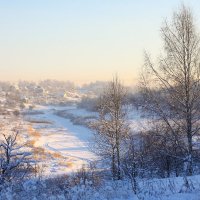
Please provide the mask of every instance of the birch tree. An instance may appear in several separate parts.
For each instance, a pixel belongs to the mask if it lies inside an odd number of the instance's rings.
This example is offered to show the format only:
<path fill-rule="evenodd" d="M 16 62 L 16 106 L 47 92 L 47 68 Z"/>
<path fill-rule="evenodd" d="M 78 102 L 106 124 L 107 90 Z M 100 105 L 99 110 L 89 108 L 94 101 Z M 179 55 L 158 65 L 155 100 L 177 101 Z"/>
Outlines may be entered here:
<path fill-rule="evenodd" d="M 95 130 L 94 137 L 95 143 L 94 148 L 95 152 L 99 155 L 104 159 L 111 161 L 110 166 L 111 164 L 112 174 L 114 179 L 121 179 L 121 157 L 123 154 L 124 149 L 123 148 L 123 143 L 129 133 L 129 127 L 127 123 L 127 110 L 125 105 L 126 97 L 126 90 L 120 82 L 117 76 L 110 83 L 100 98 L 98 108 L 98 114 L 99 112 L 98 119 L 92 124 L 92 128 Z"/>
<path fill-rule="evenodd" d="M 161 33 L 164 45 L 163 48 L 163 54 L 159 59 L 157 64 L 153 63 L 149 55 L 145 52 L 145 73 L 142 74 L 141 89 L 145 102 L 144 106 L 147 111 L 153 113 L 160 121 L 160 123 L 164 124 L 170 135 L 169 139 L 173 140 L 177 145 L 181 144 L 180 147 L 184 149 L 185 155 L 183 159 L 185 164 L 185 173 L 188 175 L 192 175 L 193 171 L 194 151 L 194 146 L 193 137 L 199 134 L 200 104 L 200 74 L 199 55 L 200 51 L 199 36 L 196 29 L 195 24 L 191 10 L 183 5 L 180 10 L 174 13 L 170 23 L 166 21 L 161 29 Z"/>

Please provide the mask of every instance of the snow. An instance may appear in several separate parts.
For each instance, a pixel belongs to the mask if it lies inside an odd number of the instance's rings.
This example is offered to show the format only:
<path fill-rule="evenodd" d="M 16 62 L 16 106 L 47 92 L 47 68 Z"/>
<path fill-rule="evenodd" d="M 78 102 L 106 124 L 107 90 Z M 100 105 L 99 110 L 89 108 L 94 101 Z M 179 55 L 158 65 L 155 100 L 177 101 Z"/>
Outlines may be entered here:
<path fill-rule="evenodd" d="M 86 116 L 91 115 L 96 116 L 96 113 L 90 112 L 83 109 L 78 109 L 74 106 L 58 107 L 60 106 L 41 106 L 37 105 L 33 111 L 25 112 L 24 119 L 27 121 L 23 123 L 24 128 L 30 128 L 30 132 L 38 131 L 38 135 L 31 134 L 26 138 L 29 140 L 35 140 L 34 148 L 42 148 L 47 155 L 45 158 L 39 159 L 41 166 L 45 165 L 43 173 L 44 177 L 61 175 L 66 173 L 70 174 L 81 168 L 83 164 L 87 164 L 91 161 L 99 158 L 90 151 L 90 146 L 92 143 L 92 131 L 83 126 L 74 125 L 69 119 L 61 117 L 55 114 L 55 111 L 60 110 L 65 110 L 77 116 Z M 67 191 L 71 198 L 75 200 L 82 199 L 92 200 L 96 199 L 101 200 L 111 199 L 120 200 L 137 200 L 141 199 L 148 200 L 200 200 L 200 176 L 193 176 L 188 178 L 189 183 L 191 183 L 191 188 L 185 188 L 183 177 L 164 179 L 138 180 L 140 190 L 138 195 L 134 195 L 129 182 L 125 180 L 121 182 L 106 181 L 98 188 L 94 188 L 91 184 L 85 185 L 77 185 Z M 0 193 L 0 199 L 15 199 L 18 194 L 18 199 L 41 199 L 42 195 L 46 199 L 65 199 L 66 189 L 61 189 L 56 184 L 51 187 L 43 182 L 38 182 L 32 179 L 26 182 L 23 182 L 23 189 L 19 190 L 14 190 L 12 187 L 6 188 L 4 192 Z M 139 112 L 134 112 L 131 113 L 130 121 L 132 128 L 138 130 L 144 126 L 148 126 L 148 119 L 142 118 Z M 57 193 L 54 191 L 60 191 Z"/>
<path fill-rule="evenodd" d="M 69 109 L 69 107 L 63 107 L 41 106 L 37 106 L 35 109 L 34 116 L 29 116 L 25 118 L 30 121 L 34 121 L 49 122 L 48 124 L 43 124 L 37 123 L 32 125 L 34 129 L 40 133 L 40 137 L 38 137 L 35 143 L 35 147 L 39 147 L 44 148 L 45 151 L 49 151 L 52 153 L 57 153 L 62 156 L 62 162 L 69 163 L 69 167 L 64 166 L 60 165 L 61 159 L 52 159 L 47 162 L 45 161 L 47 168 L 44 173 L 48 175 L 57 174 L 67 172 L 72 172 L 82 167 L 83 164 L 87 164 L 91 161 L 95 160 L 97 158 L 89 149 L 91 142 L 92 133 L 89 129 L 82 126 L 73 125 L 71 121 L 67 119 L 60 117 L 54 114 L 55 110 Z M 75 107 L 70 107 L 70 109 L 75 109 Z"/>
<path fill-rule="evenodd" d="M 58 115 L 58 111 L 65 112 L 73 115 L 73 118 L 78 119 L 85 120 L 84 116 L 85 118 L 90 117 L 93 119 L 98 116 L 96 112 L 91 112 L 81 108 L 77 108 L 75 105 L 65 106 L 45 106 L 37 105 L 32 111 L 27 110 L 23 111 L 25 120 L 29 122 L 33 131 L 39 132 L 39 137 L 35 138 L 31 138 L 34 142 L 34 147 L 39 149 L 39 154 L 41 151 L 48 155 L 46 159 L 40 158 L 40 164 L 45 168 L 44 175 L 56 175 L 64 173 L 69 173 L 73 172 L 82 167 L 82 165 L 86 165 L 92 161 L 98 160 L 98 157 L 91 152 L 90 148 L 92 145 L 92 137 L 93 135 L 90 129 L 87 128 L 85 122 L 80 125 L 74 124 L 74 120 L 70 119 L 70 115 Z M 141 117 L 140 111 L 132 109 L 129 118 L 130 125 L 133 132 L 137 133 L 149 125 L 148 119 Z"/>
<path fill-rule="evenodd" d="M 187 179 L 192 180 L 193 189 L 186 191 L 180 191 L 184 184 L 183 178 L 179 177 L 177 178 L 165 179 L 161 179 L 147 180 L 143 182 L 139 180 L 140 189 L 136 195 L 134 194 L 128 181 L 106 181 L 97 187 L 94 187 L 89 181 L 84 184 L 80 183 L 69 188 L 65 179 L 62 179 L 58 182 L 56 179 L 48 183 L 48 180 L 38 180 L 36 179 L 28 180 L 16 186 L 4 188 L 4 192 L 0 193 L 0 198 L 5 200 L 9 199 L 13 200 L 14 199 L 26 200 L 37 199 L 55 199 L 62 200 L 60 199 L 89 200 L 142 200 L 140 199 L 147 200 L 199 200 L 200 194 L 199 186 L 200 182 L 200 176 L 194 176 Z"/>

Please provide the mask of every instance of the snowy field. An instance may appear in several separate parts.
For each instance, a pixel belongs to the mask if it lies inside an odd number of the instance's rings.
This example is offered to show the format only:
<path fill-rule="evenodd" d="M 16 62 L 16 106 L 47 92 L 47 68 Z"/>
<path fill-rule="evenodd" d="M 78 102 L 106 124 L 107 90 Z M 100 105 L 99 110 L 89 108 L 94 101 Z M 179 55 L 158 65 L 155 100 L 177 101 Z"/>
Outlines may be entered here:
<path fill-rule="evenodd" d="M 44 153 L 43 159 L 44 160 L 40 159 L 40 163 L 45 167 L 45 174 L 51 175 L 56 174 L 67 172 L 72 172 L 82 167 L 83 164 L 87 164 L 91 161 L 96 159 L 96 157 L 90 150 L 92 139 L 92 133 L 88 128 L 81 126 L 74 125 L 70 120 L 59 116 L 53 113 L 59 110 L 67 110 L 65 109 L 75 110 L 75 107 L 61 107 L 41 106 L 37 106 L 34 110 L 33 114 L 25 115 L 25 120 L 29 122 L 29 130 L 34 141 L 34 147 L 42 152 L 39 153 Z"/>
<path fill-rule="evenodd" d="M 9 187 L 0 194 L 0 199 L 49 199 L 50 196 L 53 199 L 96 200 L 94 199 L 109 200 L 113 199 L 118 200 L 155 200 L 200 200 L 200 176 L 195 176 L 188 178 L 190 186 L 189 188 L 185 186 L 183 177 L 172 178 L 168 179 L 162 179 L 138 180 L 139 190 L 137 195 L 134 194 L 132 188 L 131 183 L 127 180 L 116 182 L 111 180 L 107 181 L 104 180 L 100 186 L 95 187 L 89 182 L 85 184 L 79 184 L 70 188 L 67 187 L 67 184 L 64 179 L 60 184 L 52 185 L 48 183 L 48 177 L 56 178 L 59 175 L 69 174 L 71 175 L 83 166 L 88 164 L 92 161 L 99 159 L 91 150 L 92 142 L 92 131 L 84 125 L 77 125 L 74 121 L 75 118 L 82 120 L 95 118 L 97 113 L 87 111 L 83 109 L 79 109 L 74 106 L 63 107 L 55 106 L 41 106 L 37 105 L 33 110 L 28 110 L 24 111 L 22 126 L 23 126 L 23 130 L 22 139 L 27 141 L 33 152 L 33 158 L 37 161 L 39 168 L 37 169 L 39 177 L 43 177 L 45 179 L 34 179 L 28 180 L 19 185 L 21 189 L 19 190 L 15 187 Z M 137 131 L 144 129 L 151 125 L 151 122 L 147 119 L 141 116 L 137 110 L 133 110 L 129 117 L 132 130 Z M 1 122 L 8 127 L 17 119 L 4 117 L 2 116 Z"/>
<path fill-rule="evenodd" d="M 101 185 L 97 187 L 93 187 L 92 183 L 81 184 L 68 188 L 66 181 L 58 183 L 55 178 L 56 185 L 49 185 L 47 177 L 57 177 L 57 175 L 71 174 L 81 168 L 85 164 L 98 159 L 98 157 L 92 153 L 90 149 L 92 142 L 92 131 L 85 126 L 75 125 L 72 120 L 64 116 L 59 116 L 57 111 L 63 111 L 67 113 L 73 114 L 74 117 L 86 117 L 91 116 L 95 117 L 96 113 L 86 111 L 83 109 L 78 109 L 74 106 L 63 107 L 53 106 L 36 106 L 32 111 L 28 110 L 24 112 L 23 130 L 23 139 L 26 139 L 32 148 L 34 157 L 38 162 L 42 169 L 37 171 L 45 179 L 32 179 L 24 182 L 16 188 L 17 187 L 8 187 L 0 195 L 0 199 L 53 199 L 96 200 L 109 200 L 113 199 L 118 200 L 171 200 L 200 200 L 200 176 L 196 176 L 188 177 L 190 187 L 186 187 L 184 181 L 183 177 L 160 179 L 138 180 L 139 190 L 137 195 L 134 195 L 130 181 L 126 180 L 120 181 L 103 181 Z M 136 111 L 133 111 L 130 116 L 130 121 L 132 130 L 138 130 L 143 129 L 150 125 L 147 119 L 140 117 L 140 113 Z M 2 123 L 8 122 L 6 124 L 9 128 L 9 123 L 16 119 L 9 119 L 9 120 L 2 116 Z"/>
<path fill-rule="evenodd" d="M 88 163 L 97 159 L 97 156 L 93 154 L 91 150 L 92 142 L 92 137 L 93 135 L 91 131 L 87 126 L 87 120 L 91 120 L 97 118 L 97 113 L 87 111 L 83 109 L 78 108 L 75 106 L 42 106 L 38 105 L 31 111 L 24 111 L 24 119 L 27 123 L 27 128 L 29 133 L 30 139 L 34 144 L 32 145 L 35 150 L 35 154 L 36 158 L 42 166 L 43 170 L 43 174 L 48 175 L 56 175 L 68 172 L 73 172 L 81 168 L 85 164 L 87 165 Z M 134 110 L 130 113 L 129 120 L 132 131 L 137 133 L 139 131 L 145 129 L 146 126 L 149 126 L 149 123 L 147 119 L 141 117 L 139 111 Z"/>

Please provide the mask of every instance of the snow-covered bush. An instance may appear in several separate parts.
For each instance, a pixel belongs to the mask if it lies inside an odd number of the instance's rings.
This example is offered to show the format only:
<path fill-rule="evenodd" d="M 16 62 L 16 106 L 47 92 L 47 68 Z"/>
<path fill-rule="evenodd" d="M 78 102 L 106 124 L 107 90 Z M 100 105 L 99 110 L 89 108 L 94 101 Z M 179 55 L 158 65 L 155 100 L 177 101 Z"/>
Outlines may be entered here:
<path fill-rule="evenodd" d="M 1 130 L 0 141 L 0 182 L 1 184 L 7 182 L 9 182 L 15 180 L 15 181 L 20 179 L 24 177 L 31 169 L 30 160 L 30 155 L 31 155 L 30 151 L 26 148 L 25 149 L 25 144 L 21 144 L 18 139 L 19 135 L 19 131 L 17 128 L 13 128 L 10 130 Z"/>

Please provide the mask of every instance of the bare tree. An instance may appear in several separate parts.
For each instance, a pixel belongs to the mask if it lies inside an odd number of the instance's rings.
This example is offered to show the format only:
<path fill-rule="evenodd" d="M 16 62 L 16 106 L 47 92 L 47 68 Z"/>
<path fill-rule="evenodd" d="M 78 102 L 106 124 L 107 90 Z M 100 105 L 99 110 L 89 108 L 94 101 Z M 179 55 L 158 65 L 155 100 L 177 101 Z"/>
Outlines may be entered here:
<path fill-rule="evenodd" d="M 140 160 L 141 154 L 142 156 L 140 149 L 140 140 L 138 136 L 136 135 L 131 135 L 130 133 L 128 140 L 127 150 L 125 155 L 123 159 L 123 170 L 125 174 L 126 175 L 127 175 L 131 182 L 132 189 L 135 194 L 138 192 L 139 187 L 137 182 L 137 178 L 139 175 L 139 164 L 141 163 Z"/>
<path fill-rule="evenodd" d="M 13 128 L 10 133 L 8 130 L 2 133 L 1 132 L 0 149 L 0 179 L 3 184 L 6 181 L 11 181 L 15 178 L 22 178 L 27 172 L 29 168 L 30 170 L 30 157 L 31 153 L 30 152 L 25 150 L 25 145 L 21 144 L 20 143 L 18 139 L 19 131 L 15 128 Z"/>
<path fill-rule="evenodd" d="M 115 77 L 105 90 L 99 101 L 99 116 L 97 120 L 92 124 L 92 127 L 95 131 L 94 137 L 95 139 L 95 144 L 94 148 L 95 152 L 101 156 L 105 159 L 111 160 L 111 166 L 113 178 L 121 179 L 121 157 L 123 153 L 123 149 L 122 145 L 125 139 L 129 133 L 129 127 L 127 123 L 127 110 L 125 105 L 126 97 L 126 89 L 122 85 L 117 77 Z"/>
<path fill-rule="evenodd" d="M 172 139 L 176 144 L 185 150 L 184 162 L 186 166 L 185 171 L 187 175 L 192 175 L 193 171 L 193 161 L 194 157 L 193 154 L 194 150 L 193 137 L 199 133 L 200 105 L 200 73 L 199 56 L 200 50 L 199 37 L 196 30 L 191 10 L 183 5 L 179 11 L 174 13 L 171 23 L 165 22 L 163 27 L 161 29 L 162 38 L 164 43 L 164 54 L 159 59 L 158 65 L 153 64 L 148 54 L 145 54 L 145 63 L 146 71 L 142 76 L 141 87 L 145 102 L 145 107 L 149 112 L 153 113 L 168 130 L 168 138 Z"/>

